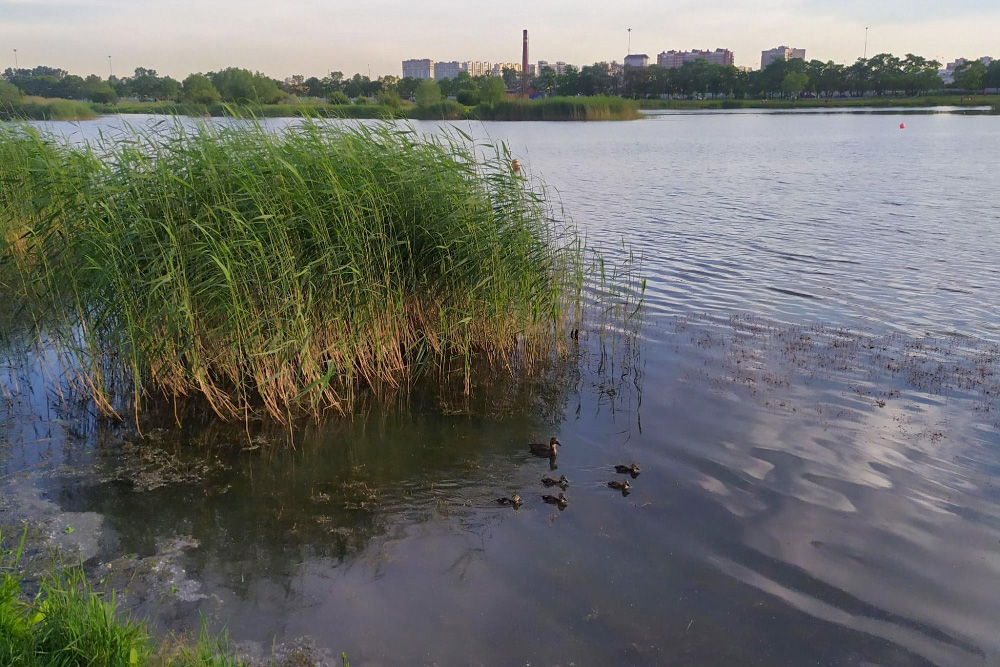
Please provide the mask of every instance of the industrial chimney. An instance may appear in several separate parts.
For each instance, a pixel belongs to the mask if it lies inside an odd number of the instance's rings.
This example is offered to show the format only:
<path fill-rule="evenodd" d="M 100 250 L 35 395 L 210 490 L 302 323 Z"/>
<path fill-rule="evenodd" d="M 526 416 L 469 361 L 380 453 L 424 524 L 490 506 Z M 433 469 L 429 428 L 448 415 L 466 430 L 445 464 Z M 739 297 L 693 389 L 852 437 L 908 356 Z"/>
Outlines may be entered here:
<path fill-rule="evenodd" d="M 521 92 L 523 97 L 527 97 L 528 93 L 529 63 L 528 40 L 528 30 L 524 28 L 523 33 L 522 73 L 522 81 Z"/>

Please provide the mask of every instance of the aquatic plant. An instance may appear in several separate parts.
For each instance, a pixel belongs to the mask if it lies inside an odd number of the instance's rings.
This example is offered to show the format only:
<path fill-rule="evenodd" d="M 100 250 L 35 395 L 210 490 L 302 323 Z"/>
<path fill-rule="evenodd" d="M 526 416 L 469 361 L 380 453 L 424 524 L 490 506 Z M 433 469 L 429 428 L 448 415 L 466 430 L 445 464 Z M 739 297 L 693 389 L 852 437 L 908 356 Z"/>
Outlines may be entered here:
<path fill-rule="evenodd" d="M 80 120 L 97 118 L 98 114 L 91 104 L 79 101 L 51 98 L 25 97 L 16 103 L 8 105 L 0 104 L 0 120 L 20 119 L 43 120 Z"/>
<path fill-rule="evenodd" d="M 474 360 L 516 373 L 561 350 L 568 320 L 576 315 L 583 279 L 581 241 L 554 218 L 541 189 L 513 170 L 507 147 L 477 144 L 461 133 L 429 139 L 394 125 L 329 124 L 309 119 L 280 134 L 252 120 L 188 125 L 178 120 L 75 147 L 24 125 L 0 127 L 0 288 L 64 360 L 64 373 L 92 396 L 103 414 L 120 414 L 158 396 L 169 401 L 200 395 L 222 417 L 239 417 L 261 409 L 282 421 L 300 412 L 348 411 L 359 388 L 405 388 L 423 369 L 448 366 L 469 377 Z"/>
<path fill-rule="evenodd" d="M 534 100 L 518 99 L 509 99 L 493 105 L 480 104 L 472 111 L 475 117 L 485 120 L 502 120 L 517 121 L 522 120 L 545 121 L 582 121 L 631 120 L 640 118 L 638 103 L 632 100 L 608 96 L 594 96 L 590 97 L 554 97 Z"/>

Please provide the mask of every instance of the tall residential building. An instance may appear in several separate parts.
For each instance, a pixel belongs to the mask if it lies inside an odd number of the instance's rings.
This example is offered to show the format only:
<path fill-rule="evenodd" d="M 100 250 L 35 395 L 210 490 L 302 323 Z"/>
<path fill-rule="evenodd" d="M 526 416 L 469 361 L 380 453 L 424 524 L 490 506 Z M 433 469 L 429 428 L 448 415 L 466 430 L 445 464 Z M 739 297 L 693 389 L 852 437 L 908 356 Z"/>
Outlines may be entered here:
<path fill-rule="evenodd" d="M 447 62 L 436 62 L 434 65 L 434 78 L 438 80 L 449 79 L 457 77 L 459 72 L 463 70 L 462 63 L 455 61 L 449 61 Z"/>
<path fill-rule="evenodd" d="M 494 63 L 490 75 L 498 77 L 502 76 L 504 69 L 510 69 L 515 71 L 519 74 L 521 73 L 522 67 L 521 63 L 507 62 L 497 62 L 499 63 Z"/>
<path fill-rule="evenodd" d="M 433 79 L 435 72 L 435 65 L 433 60 L 429 59 L 413 59 L 402 61 L 402 78 Z"/>
<path fill-rule="evenodd" d="M 537 74 L 541 74 L 542 69 L 547 67 L 552 69 L 557 75 L 564 75 L 568 64 L 564 61 L 557 61 L 554 63 L 540 59 L 537 64 L 536 71 Z"/>
<path fill-rule="evenodd" d="M 761 64 L 761 69 L 764 69 L 773 62 L 777 60 L 806 59 L 806 50 L 793 48 L 785 46 L 780 46 L 773 49 L 762 51 Z"/>
<path fill-rule="evenodd" d="M 493 66 L 492 63 L 484 61 L 467 61 L 463 63 L 463 68 L 472 77 L 492 75 Z"/>
<path fill-rule="evenodd" d="M 945 69 L 939 70 L 939 77 L 944 85 L 950 85 L 954 83 L 956 70 L 961 66 L 965 64 L 968 60 L 964 58 L 957 58 L 956 60 L 947 64 Z M 990 67 L 993 62 L 993 57 L 985 56 L 978 59 L 985 67 Z"/>
<path fill-rule="evenodd" d="M 702 58 L 715 65 L 728 66 L 734 65 L 734 55 L 732 51 L 720 48 L 713 51 L 703 50 L 679 51 L 673 50 L 660 53 L 657 58 L 657 64 L 664 68 L 678 68 L 687 62 L 694 62 Z"/>
<path fill-rule="evenodd" d="M 646 54 L 630 54 L 624 57 L 624 66 L 627 68 L 644 68 L 648 67 L 649 61 L 649 56 Z"/>

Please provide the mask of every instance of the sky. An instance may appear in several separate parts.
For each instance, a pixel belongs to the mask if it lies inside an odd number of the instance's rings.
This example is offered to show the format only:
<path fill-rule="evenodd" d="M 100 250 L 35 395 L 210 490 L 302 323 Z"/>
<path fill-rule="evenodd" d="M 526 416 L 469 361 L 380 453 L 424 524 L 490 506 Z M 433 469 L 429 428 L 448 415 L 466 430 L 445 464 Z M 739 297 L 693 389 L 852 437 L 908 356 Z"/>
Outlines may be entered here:
<path fill-rule="evenodd" d="M 508 0 L 502 3 L 448 0 L 288 0 L 0 0 L 0 69 L 14 65 L 14 48 L 20 66 L 53 65 L 80 74 L 98 73 L 107 76 L 110 64 L 116 75 L 129 75 L 138 65 L 180 78 L 191 72 L 241 66 L 281 79 L 294 74 L 322 76 L 331 71 L 400 75 L 402 59 L 520 61 L 522 28 L 530 30 L 530 62 L 562 60 L 576 65 L 624 59 L 631 27 L 631 52 L 655 55 L 665 50 L 730 48 L 738 65 L 759 67 L 761 50 L 783 45 L 807 49 L 807 58 L 851 63 L 864 53 L 866 27 L 870 27 L 867 53 L 914 53 L 945 62 L 959 57 L 1000 56 L 1000 3 L 995 0 L 715 0 L 632 0 L 624 3 L 607 0 Z"/>

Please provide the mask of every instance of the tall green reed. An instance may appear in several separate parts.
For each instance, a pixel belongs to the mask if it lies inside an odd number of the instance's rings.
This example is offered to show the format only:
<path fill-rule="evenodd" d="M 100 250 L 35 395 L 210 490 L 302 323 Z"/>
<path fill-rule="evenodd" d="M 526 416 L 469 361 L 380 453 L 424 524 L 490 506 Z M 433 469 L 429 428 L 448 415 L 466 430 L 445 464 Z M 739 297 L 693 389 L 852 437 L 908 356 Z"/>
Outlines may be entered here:
<path fill-rule="evenodd" d="M 542 191 L 512 169 L 507 147 L 478 144 L 462 133 L 426 139 L 398 126 L 329 124 L 309 119 L 281 133 L 252 120 L 186 125 L 176 119 L 152 131 L 134 131 L 75 147 L 24 125 L 0 127 L 0 285 L 39 332 L 59 348 L 73 381 L 92 395 L 101 411 L 112 415 L 155 398 L 203 397 L 223 417 L 241 416 L 260 409 L 283 421 L 301 412 L 348 411 L 359 388 L 401 388 L 429 366 L 456 363 L 468 376 L 472 361 L 479 358 L 514 372 L 562 349 L 562 326 L 574 313 L 583 277 L 582 247 L 576 235 L 556 222 Z"/>

